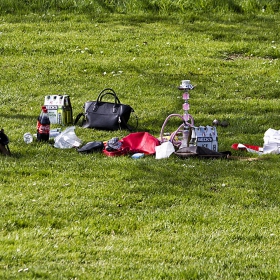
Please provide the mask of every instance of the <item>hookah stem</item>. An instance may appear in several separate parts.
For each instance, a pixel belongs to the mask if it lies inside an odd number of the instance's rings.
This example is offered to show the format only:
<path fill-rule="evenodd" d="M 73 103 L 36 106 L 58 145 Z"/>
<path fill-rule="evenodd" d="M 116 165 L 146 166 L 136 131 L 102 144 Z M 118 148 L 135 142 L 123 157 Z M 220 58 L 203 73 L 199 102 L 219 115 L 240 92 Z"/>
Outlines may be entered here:
<path fill-rule="evenodd" d="M 183 133 L 183 138 L 187 138 L 186 139 L 182 139 L 186 141 L 188 147 L 191 139 L 191 127 L 189 123 L 188 122 L 190 118 L 190 116 L 188 112 L 189 108 L 189 102 L 188 104 L 189 95 L 188 91 L 187 91 L 183 93 L 183 98 L 184 102 L 183 107 L 184 112 L 184 116 L 183 118 L 185 123 L 184 127 L 184 131 L 188 131 L 188 135 L 185 134 L 187 133 Z"/>
<path fill-rule="evenodd" d="M 187 140 L 188 147 L 192 140 L 192 136 L 194 125 L 194 120 L 192 116 L 192 115 L 189 114 L 188 111 L 190 107 L 189 102 L 188 104 L 189 94 L 190 93 L 186 92 L 183 95 L 183 97 L 184 101 L 185 101 L 183 105 L 184 115 L 183 117 L 185 125 L 184 124 L 184 129 L 188 131 Z"/>

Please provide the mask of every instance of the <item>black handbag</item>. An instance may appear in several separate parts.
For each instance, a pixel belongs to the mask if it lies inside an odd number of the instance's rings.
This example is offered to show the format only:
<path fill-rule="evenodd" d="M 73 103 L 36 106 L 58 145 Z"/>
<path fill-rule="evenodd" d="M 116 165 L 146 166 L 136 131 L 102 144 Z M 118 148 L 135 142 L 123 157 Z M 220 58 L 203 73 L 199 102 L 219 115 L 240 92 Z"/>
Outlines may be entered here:
<path fill-rule="evenodd" d="M 89 101 L 84 104 L 84 108 L 85 112 L 80 114 L 77 116 L 74 124 L 76 124 L 83 115 L 82 127 L 87 128 L 93 128 L 107 130 L 113 130 L 124 129 L 133 130 L 128 124 L 131 114 L 134 111 L 132 107 L 128 105 L 122 104 L 113 89 L 107 88 L 100 92 L 96 101 Z M 114 103 L 102 101 L 105 96 L 112 96 L 114 99 Z"/>

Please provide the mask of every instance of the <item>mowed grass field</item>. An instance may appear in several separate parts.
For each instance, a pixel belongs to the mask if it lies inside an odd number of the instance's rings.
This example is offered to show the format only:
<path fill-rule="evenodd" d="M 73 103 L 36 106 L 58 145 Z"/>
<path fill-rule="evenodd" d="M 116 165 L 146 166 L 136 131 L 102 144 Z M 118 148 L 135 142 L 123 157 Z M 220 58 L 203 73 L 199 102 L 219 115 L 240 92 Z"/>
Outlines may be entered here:
<path fill-rule="evenodd" d="M 211 13 L 156 14 L 84 13 L 50 10 L 46 12 L 3 13 L 0 18 L 0 92 L 1 96 L 0 123 L 10 138 L 11 157 L 0 156 L 0 241 L 0 277 L 4 279 L 279 279 L 279 155 L 259 156 L 230 149 L 233 143 L 246 143 L 263 146 L 263 134 L 269 128 L 279 129 L 279 14 L 262 12 L 252 14 L 227 12 Z M 211 125 L 214 119 L 225 120 L 230 124 L 226 127 L 218 126 L 219 151 L 231 150 L 236 160 L 181 159 L 173 155 L 169 159 L 157 160 L 152 155 L 134 161 L 129 155 L 120 157 L 107 157 L 99 153 L 83 155 L 72 149 L 62 150 L 45 143 L 34 142 L 28 145 L 22 140 L 25 132 L 36 133 L 36 121 L 46 94 L 69 94 L 75 116 L 83 110 L 83 104 L 89 100 L 95 100 L 102 89 L 109 87 L 114 89 L 122 102 L 131 105 L 139 119 L 138 131 L 146 131 L 157 137 L 165 118 L 172 113 L 182 113 L 182 92 L 177 89 L 183 79 L 189 79 L 196 88 L 190 92 L 190 112 L 194 117 L 196 125 Z M 90 141 L 106 141 L 114 137 L 122 138 L 131 132 L 125 130 L 112 132 L 75 127 L 76 135 L 86 143 Z M 165 129 L 171 133 L 181 122 L 174 119 Z"/>

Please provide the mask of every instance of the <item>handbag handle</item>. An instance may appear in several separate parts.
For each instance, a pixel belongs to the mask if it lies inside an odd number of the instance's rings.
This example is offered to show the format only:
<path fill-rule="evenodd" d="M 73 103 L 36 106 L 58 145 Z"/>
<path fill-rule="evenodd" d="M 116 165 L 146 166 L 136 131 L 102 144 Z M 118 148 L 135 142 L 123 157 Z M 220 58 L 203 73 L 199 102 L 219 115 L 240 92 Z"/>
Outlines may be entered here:
<path fill-rule="evenodd" d="M 97 101 L 97 102 L 101 102 L 104 96 L 108 95 L 112 95 L 114 97 L 115 103 L 116 104 L 121 104 L 120 100 L 119 99 L 113 89 L 109 88 L 105 88 L 107 89 L 102 90 L 98 96 Z"/>

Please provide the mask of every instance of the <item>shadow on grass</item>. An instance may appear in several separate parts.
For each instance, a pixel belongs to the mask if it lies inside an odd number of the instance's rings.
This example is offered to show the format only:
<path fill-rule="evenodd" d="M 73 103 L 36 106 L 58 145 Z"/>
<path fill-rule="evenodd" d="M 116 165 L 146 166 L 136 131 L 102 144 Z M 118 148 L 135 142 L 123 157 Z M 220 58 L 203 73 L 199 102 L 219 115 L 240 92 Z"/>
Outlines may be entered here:
<path fill-rule="evenodd" d="M 30 115 L 16 114 L 12 114 L 14 113 L 8 114 L 8 113 L 6 114 L 0 114 L 1 122 L 0 126 L 1 125 L 4 123 L 5 119 L 22 119 L 33 120 L 37 120 L 38 116 L 39 115 L 34 116 L 36 115 Z"/>

